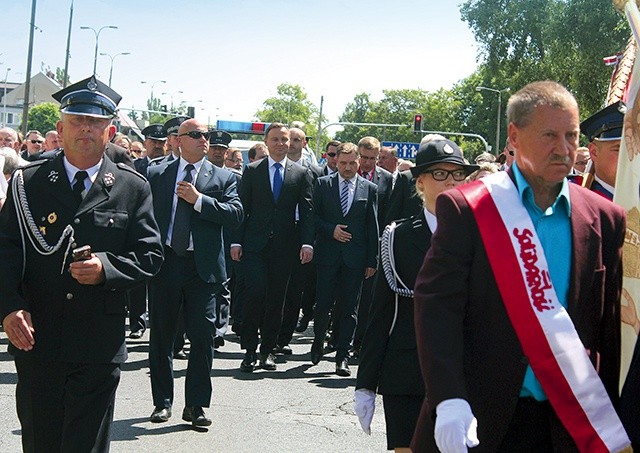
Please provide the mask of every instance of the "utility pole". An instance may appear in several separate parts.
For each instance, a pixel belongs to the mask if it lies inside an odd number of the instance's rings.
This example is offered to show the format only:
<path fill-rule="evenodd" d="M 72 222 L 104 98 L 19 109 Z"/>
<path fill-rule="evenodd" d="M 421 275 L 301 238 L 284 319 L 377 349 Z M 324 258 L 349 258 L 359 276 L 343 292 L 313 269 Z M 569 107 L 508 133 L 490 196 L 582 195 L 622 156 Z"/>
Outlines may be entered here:
<path fill-rule="evenodd" d="M 25 136 L 28 128 L 29 96 L 30 98 L 30 83 L 32 60 L 34 34 L 35 24 L 36 4 L 37 0 L 32 0 L 32 5 L 30 29 L 29 46 L 28 50 L 27 63 L 26 77 L 24 95 L 24 100 L 22 118 L 22 132 Z"/>
<path fill-rule="evenodd" d="M 63 77 L 63 88 L 66 88 L 67 84 L 68 76 L 68 68 L 70 56 L 70 47 L 72 27 L 73 9 L 73 0 L 71 2 L 69 19 L 69 23 L 67 41 L 65 61 L 65 65 Z"/>

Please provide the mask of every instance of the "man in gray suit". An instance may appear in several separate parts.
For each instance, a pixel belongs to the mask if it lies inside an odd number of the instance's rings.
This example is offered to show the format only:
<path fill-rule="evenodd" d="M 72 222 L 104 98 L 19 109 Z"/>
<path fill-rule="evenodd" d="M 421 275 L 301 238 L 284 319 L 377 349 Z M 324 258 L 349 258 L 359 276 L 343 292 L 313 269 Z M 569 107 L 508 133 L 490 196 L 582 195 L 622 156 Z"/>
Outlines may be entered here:
<path fill-rule="evenodd" d="M 357 305 L 363 279 L 372 277 L 377 267 L 377 255 L 378 233 L 376 199 L 376 185 L 358 175 L 359 157 L 358 147 L 352 143 L 342 143 L 337 148 L 337 173 L 319 178 L 315 186 L 313 199 L 317 237 L 315 246 L 318 280 L 314 318 L 314 340 L 311 351 L 312 364 L 317 364 L 321 360 L 330 311 L 335 322 L 339 323 L 340 327 L 336 344 L 336 373 L 341 376 L 349 376 L 348 357 L 349 346 L 356 326 Z"/>

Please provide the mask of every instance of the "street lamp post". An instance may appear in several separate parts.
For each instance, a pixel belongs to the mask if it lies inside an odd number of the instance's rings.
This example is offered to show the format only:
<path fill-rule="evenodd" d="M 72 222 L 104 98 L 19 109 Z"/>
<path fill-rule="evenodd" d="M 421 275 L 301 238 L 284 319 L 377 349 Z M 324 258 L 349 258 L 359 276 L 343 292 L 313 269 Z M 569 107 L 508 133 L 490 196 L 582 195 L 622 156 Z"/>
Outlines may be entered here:
<path fill-rule="evenodd" d="M 147 81 L 142 81 L 139 83 L 144 84 L 150 84 L 151 86 L 151 101 L 154 98 L 153 91 L 156 84 L 161 83 L 165 84 L 167 83 L 166 80 L 159 80 L 152 83 L 151 83 Z"/>
<path fill-rule="evenodd" d="M 8 78 L 8 74 L 11 69 L 12 68 L 7 68 L 4 80 L 4 84 L 3 105 L 3 122 L 2 120 L 3 127 L 6 126 L 7 122 L 6 98 L 7 91 L 6 87 Z"/>
<path fill-rule="evenodd" d="M 182 94 L 184 93 L 181 89 L 180 91 L 172 92 L 163 92 L 162 95 L 169 95 L 171 100 L 171 105 L 170 112 L 172 112 L 173 114 L 174 108 L 174 95 L 177 94 Z"/>
<path fill-rule="evenodd" d="M 110 70 L 109 77 L 109 85 L 111 88 L 112 77 L 114 62 L 114 61 L 117 56 L 126 55 L 131 55 L 131 53 L 129 52 L 123 52 L 113 55 L 113 56 L 107 53 L 100 53 L 101 56 L 108 56 L 111 60 Z"/>
<path fill-rule="evenodd" d="M 93 74 L 95 77 L 96 71 L 98 51 L 99 37 L 99 36 L 102 30 L 107 29 L 117 29 L 118 27 L 117 26 L 109 25 L 110 26 L 105 26 L 101 27 L 97 32 L 94 28 L 86 26 L 81 26 L 80 29 L 83 30 L 90 30 L 94 32 L 95 36 L 95 46 L 94 61 Z"/>
<path fill-rule="evenodd" d="M 496 132 L 495 151 L 496 155 L 498 153 L 500 141 L 501 119 L 501 96 L 502 92 L 508 92 L 511 88 L 506 88 L 500 90 L 488 87 L 481 86 L 477 86 L 475 90 L 479 92 L 483 90 L 489 91 L 495 93 L 497 93 L 498 97 L 497 122 Z"/>

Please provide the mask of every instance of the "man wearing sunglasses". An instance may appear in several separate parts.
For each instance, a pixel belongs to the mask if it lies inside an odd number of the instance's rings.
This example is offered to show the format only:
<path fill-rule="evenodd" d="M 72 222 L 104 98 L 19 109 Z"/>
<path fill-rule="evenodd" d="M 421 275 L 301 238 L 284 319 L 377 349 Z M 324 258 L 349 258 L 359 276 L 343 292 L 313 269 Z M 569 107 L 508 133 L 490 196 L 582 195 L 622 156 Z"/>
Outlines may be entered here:
<path fill-rule="evenodd" d="M 340 144 L 340 141 L 334 140 L 328 142 L 325 149 L 326 162 L 322 167 L 322 175 L 325 176 L 333 174 L 337 171 L 337 148 Z"/>
<path fill-rule="evenodd" d="M 36 130 L 32 130 L 27 132 L 25 140 L 26 146 L 26 150 L 22 152 L 21 157 L 28 161 L 34 161 L 39 159 L 43 151 L 43 147 L 45 140 L 41 133 Z"/>
<path fill-rule="evenodd" d="M 154 423 L 165 422 L 171 417 L 174 395 L 172 363 L 174 339 L 176 335 L 178 314 L 182 308 L 187 335 L 191 344 L 185 386 L 185 406 L 181 418 L 197 426 L 209 426 L 211 422 L 202 409 L 210 406 L 212 389 L 210 374 L 212 365 L 217 317 L 217 307 L 228 295 L 222 235 L 222 228 L 235 228 L 242 221 L 243 211 L 236 189 L 236 178 L 229 172 L 215 166 L 206 159 L 210 135 L 205 125 L 194 119 L 188 119 L 179 126 L 177 142 L 182 156 L 170 162 L 148 167 L 148 176 L 153 196 L 154 213 L 157 221 L 165 251 L 165 263 L 156 277 L 149 282 L 150 325 L 151 329 L 149 359 L 154 409 L 149 420 Z"/>

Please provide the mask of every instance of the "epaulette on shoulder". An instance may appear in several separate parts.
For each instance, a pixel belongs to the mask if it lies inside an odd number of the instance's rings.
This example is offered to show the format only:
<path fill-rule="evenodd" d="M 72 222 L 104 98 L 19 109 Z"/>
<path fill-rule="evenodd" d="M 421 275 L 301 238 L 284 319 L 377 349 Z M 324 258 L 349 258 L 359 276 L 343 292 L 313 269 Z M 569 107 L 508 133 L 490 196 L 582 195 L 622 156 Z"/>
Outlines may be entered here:
<path fill-rule="evenodd" d="M 147 181 L 146 177 L 136 171 L 136 170 L 125 164 L 120 162 L 115 165 L 122 170 L 128 171 L 129 172 L 137 176 L 144 181 Z"/>
<path fill-rule="evenodd" d="M 48 159 L 39 159 L 41 160 L 31 161 L 29 162 L 22 167 L 24 169 L 26 169 L 36 167 L 44 164 L 50 162 Z"/>
<path fill-rule="evenodd" d="M 161 163 L 165 158 L 167 156 L 161 156 L 154 158 L 149 161 L 149 165 L 157 165 Z"/>

